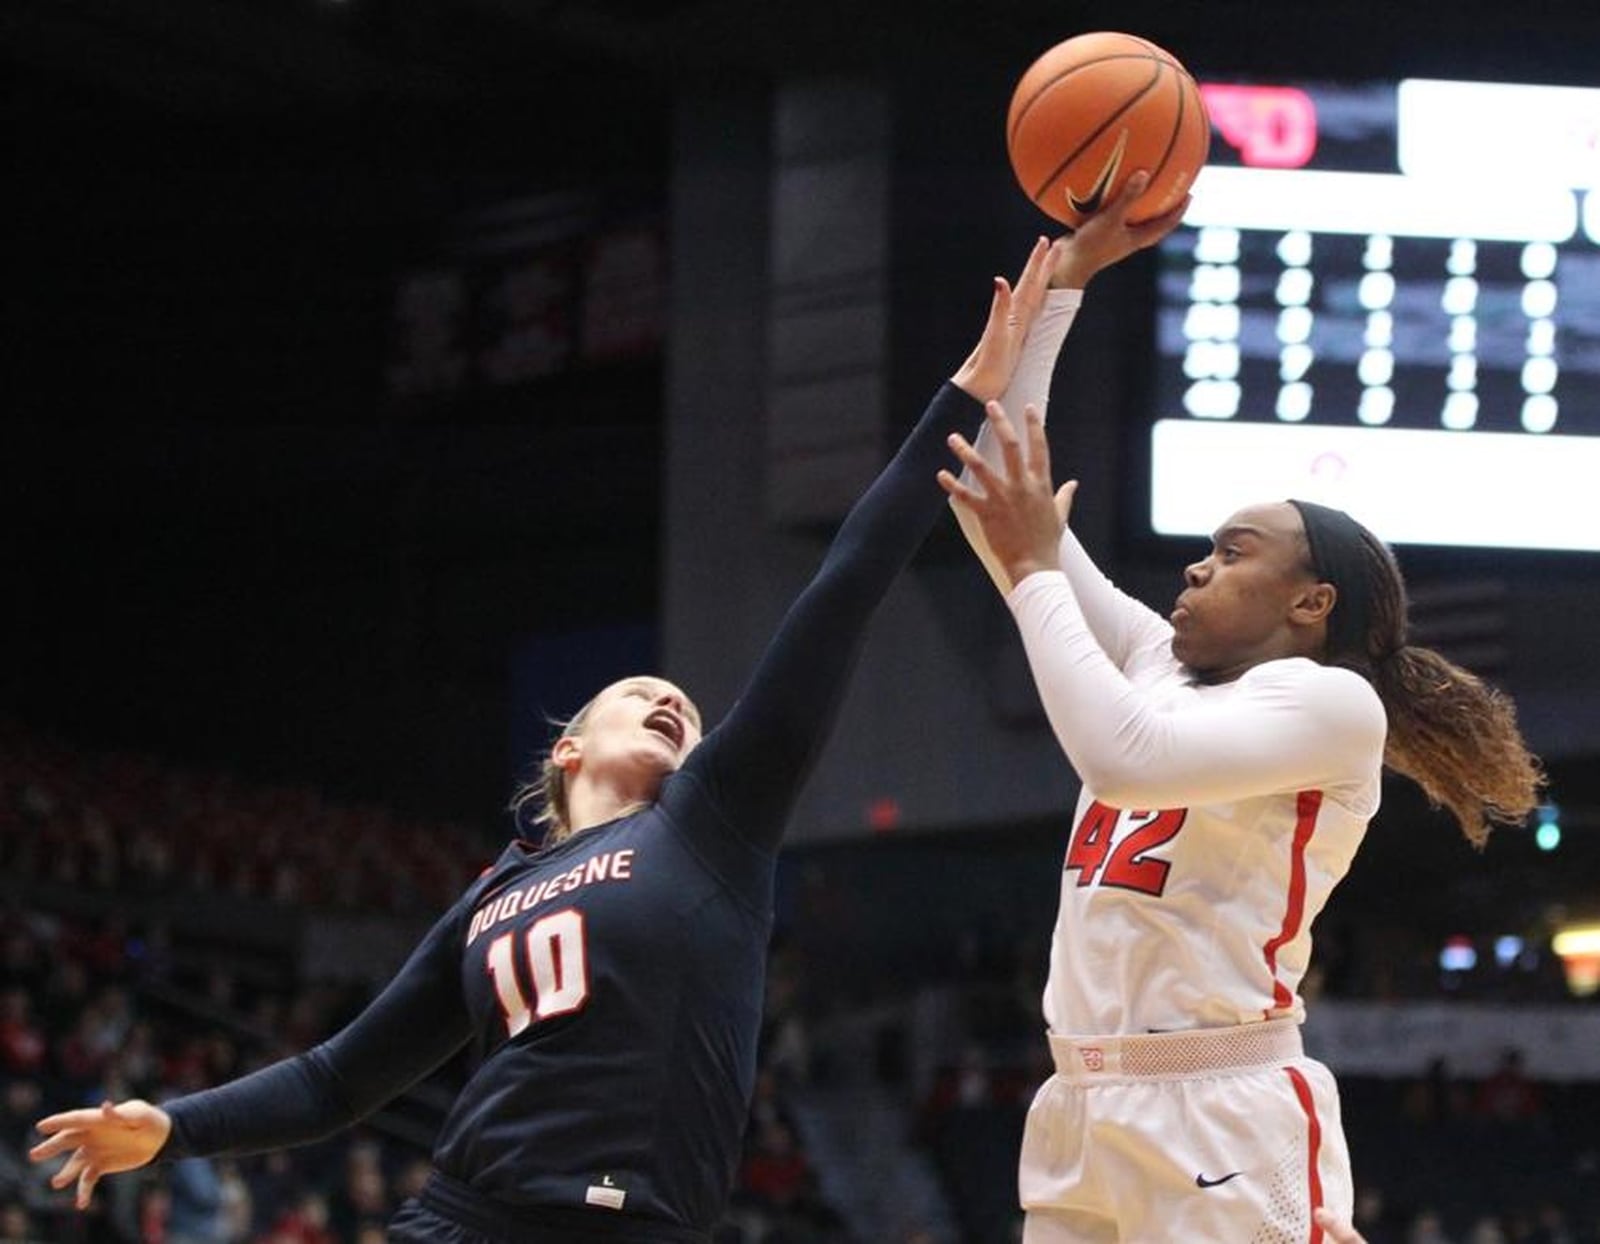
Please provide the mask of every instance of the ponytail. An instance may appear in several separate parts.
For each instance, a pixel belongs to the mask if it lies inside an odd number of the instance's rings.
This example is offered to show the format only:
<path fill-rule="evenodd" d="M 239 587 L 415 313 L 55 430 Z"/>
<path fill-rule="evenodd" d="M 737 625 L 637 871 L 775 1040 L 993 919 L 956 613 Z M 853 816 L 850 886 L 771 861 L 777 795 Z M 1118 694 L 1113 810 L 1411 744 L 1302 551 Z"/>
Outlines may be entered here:
<path fill-rule="evenodd" d="M 1431 803 L 1451 811 L 1468 840 L 1481 849 L 1494 823 L 1519 824 L 1535 809 L 1544 780 L 1541 766 L 1523 741 L 1511 698 L 1437 652 L 1407 642 L 1408 604 L 1403 576 L 1389 548 L 1344 512 L 1308 502 L 1292 501 L 1302 517 L 1309 557 L 1317 577 L 1333 584 L 1338 597 L 1329 618 L 1326 662 L 1355 670 L 1373 683 L 1388 717 L 1384 764 L 1419 784 Z"/>
<path fill-rule="evenodd" d="M 1542 769 L 1522 738 L 1511 698 L 1432 649 L 1406 645 L 1375 666 L 1373 682 L 1389 718 L 1385 764 L 1419 784 L 1432 805 L 1446 807 L 1455 817 L 1468 840 L 1481 849 L 1494 823 L 1519 824 L 1534 810 L 1543 781 Z"/>

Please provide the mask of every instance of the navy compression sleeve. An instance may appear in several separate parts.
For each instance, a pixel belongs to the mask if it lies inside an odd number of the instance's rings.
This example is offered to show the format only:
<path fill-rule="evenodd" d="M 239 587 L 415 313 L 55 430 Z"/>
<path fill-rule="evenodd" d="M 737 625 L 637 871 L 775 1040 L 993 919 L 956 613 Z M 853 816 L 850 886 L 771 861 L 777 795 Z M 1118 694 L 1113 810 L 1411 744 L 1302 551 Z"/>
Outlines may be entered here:
<path fill-rule="evenodd" d="M 469 1040 L 471 1028 L 460 986 L 460 903 L 428 933 L 395 978 L 354 1021 L 322 1045 L 216 1088 L 181 1097 L 163 1105 L 174 1124 L 161 1158 L 253 1153 L 316 1141 L 370 1114 L 444 1062 Z"/>
<path fill-rule="evenodd" d="M 769 850 L 778 844 L 794 802 L 828 736 L 860 648 L 870 616 L 948 506 L 934 474 L 952 461 L 945 441 L 952 431 L 972 436 L 982 416 L 982 404 L 951 383 L 942 386 L 894 458 L 852 508 L 813 579 L 790 608 L 734 708 L 691 756 L 684 769 L 704 781 L 727 819 L 749 842 Z"/>

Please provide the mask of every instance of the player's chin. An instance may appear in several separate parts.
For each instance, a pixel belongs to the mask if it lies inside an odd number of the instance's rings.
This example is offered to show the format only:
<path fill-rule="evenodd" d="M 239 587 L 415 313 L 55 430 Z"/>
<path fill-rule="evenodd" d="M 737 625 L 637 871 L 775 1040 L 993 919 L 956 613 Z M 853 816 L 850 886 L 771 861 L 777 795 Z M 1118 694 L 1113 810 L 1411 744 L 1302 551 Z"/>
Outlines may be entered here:
<path fill-rule="evenodd" d="M 1181 664 L 1197 674 L 1203 674 L 1209 666 L 1203 644 L 1197 642 L 1197 637 L 1184 628 L 1180 627 L 1174 631 L 1170 646 L 1174 658 Z"/>

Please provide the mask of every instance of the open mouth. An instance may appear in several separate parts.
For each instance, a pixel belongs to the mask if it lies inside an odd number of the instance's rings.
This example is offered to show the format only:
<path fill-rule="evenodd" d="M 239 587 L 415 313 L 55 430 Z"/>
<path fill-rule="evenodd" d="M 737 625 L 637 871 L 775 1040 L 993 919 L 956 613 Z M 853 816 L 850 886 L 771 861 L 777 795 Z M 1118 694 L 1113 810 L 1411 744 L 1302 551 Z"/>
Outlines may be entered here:
<path fill-rule="evenodd" d="M 675 751 L 681 749 L 685 734 L 685 727 L 676 714 L 667 709 L 658 709 L 651 712 L 643 722 L 645 728 L 665 738 L 671 745 Z"/>

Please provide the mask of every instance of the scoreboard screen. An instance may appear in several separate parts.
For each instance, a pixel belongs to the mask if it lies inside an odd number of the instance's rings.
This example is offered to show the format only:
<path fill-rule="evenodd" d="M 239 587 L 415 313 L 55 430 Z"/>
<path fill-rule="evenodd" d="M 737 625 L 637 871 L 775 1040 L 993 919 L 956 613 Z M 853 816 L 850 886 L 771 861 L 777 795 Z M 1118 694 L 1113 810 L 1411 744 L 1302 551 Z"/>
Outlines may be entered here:
<path fill-rule="evenodd" d="M 1243 503 L 1294 496 L 1340 506 L 1392 543 L 1600 552 L 1600 89 L 1434 80 L 1357 85 L 1206 83 L 1202 88 L 1215 127 L 1210 163 L 1197 180 L 1185 224 L 1161 245 L 1158 282 L 1157 366 L 1148 442 L 1150 531 L 1163 536 L 1205 535 Z"/>

